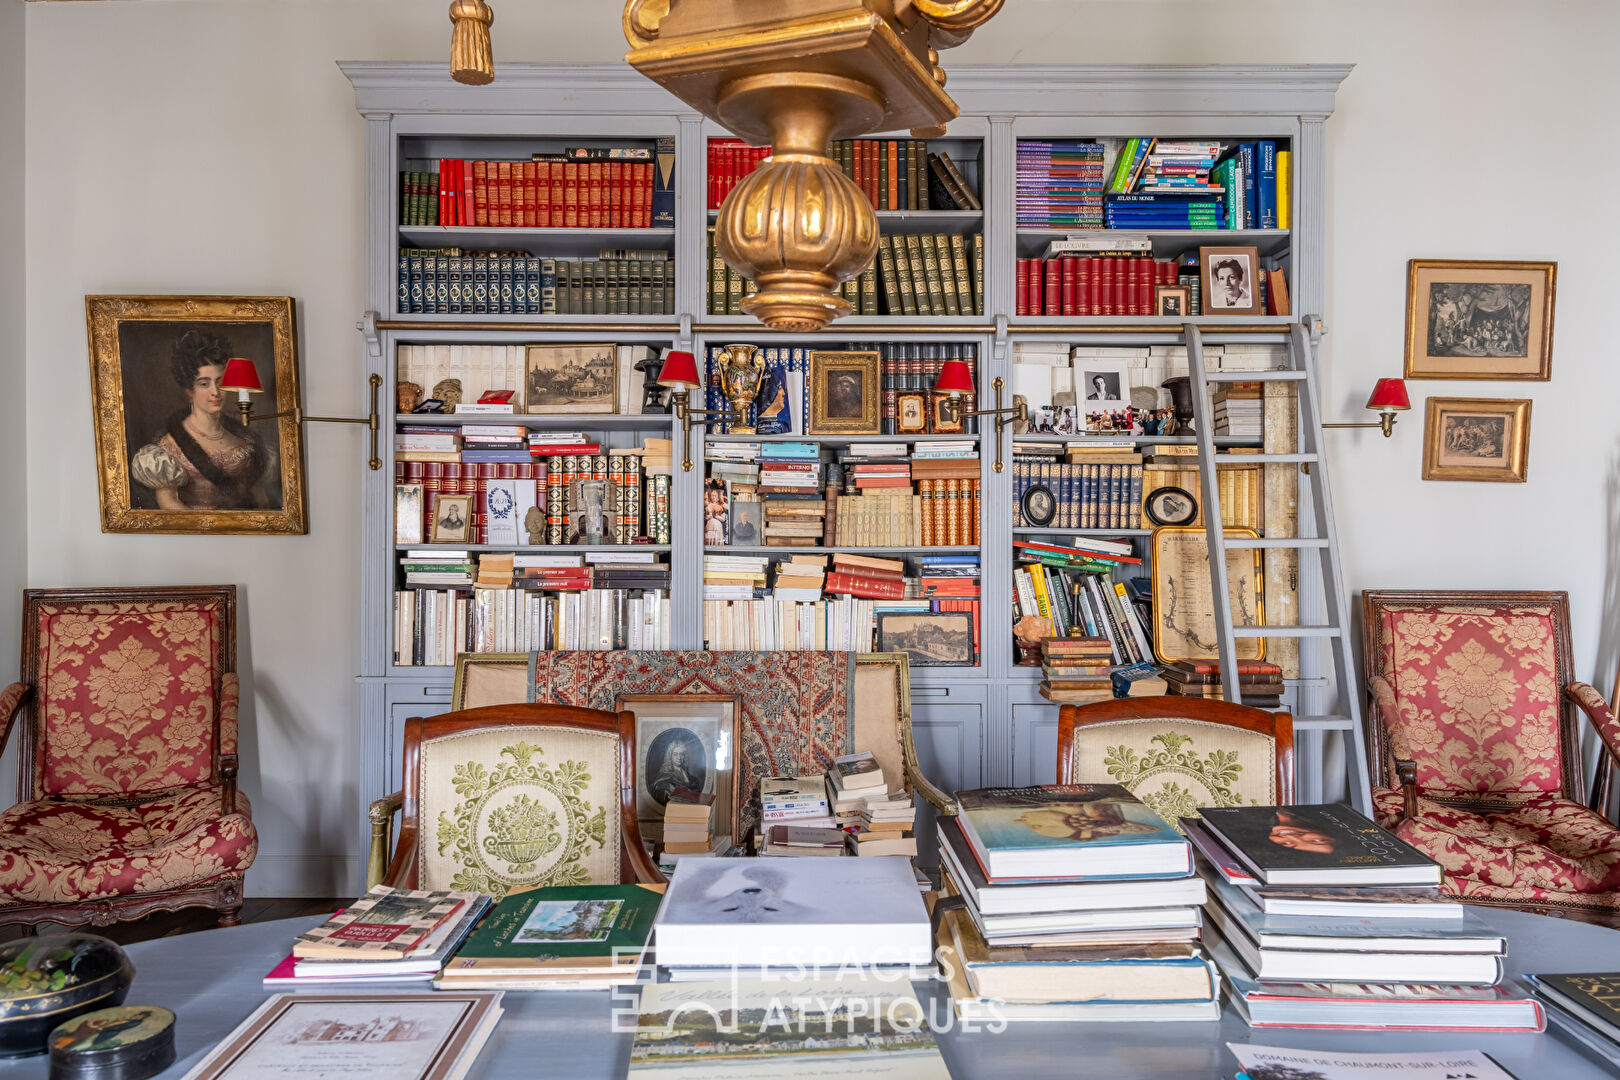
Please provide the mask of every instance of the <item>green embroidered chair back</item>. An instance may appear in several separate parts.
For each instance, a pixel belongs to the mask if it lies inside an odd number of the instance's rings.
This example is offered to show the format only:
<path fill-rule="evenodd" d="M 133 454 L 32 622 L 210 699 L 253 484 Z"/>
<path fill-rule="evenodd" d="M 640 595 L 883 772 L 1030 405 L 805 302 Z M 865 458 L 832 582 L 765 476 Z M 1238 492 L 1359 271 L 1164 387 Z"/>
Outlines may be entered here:
<path fill-rule="evenodd" d="M 1194 817 L 1205 806 L 1280 805 L 1292 802 L 1292 723 L 1287 714 L 1188 698 L 1147 698 L 1065 707 L 1060 714 L 1059 783 L 1116 783 L 1124 786 L 1173 825 L 1178 817 Z"/>
<path fill-rule="evenodd" d="M 474 890 L 502 897 L 510 892 L 557 885 L 614 884 L 629 880 L 660 881 L 625 805 L 633 789 L 633 715 L 553 705 L 512 705 L 466 710 L 407 722 L 401 843 L 386 878 L 388 884 L 428 889 Z"/>

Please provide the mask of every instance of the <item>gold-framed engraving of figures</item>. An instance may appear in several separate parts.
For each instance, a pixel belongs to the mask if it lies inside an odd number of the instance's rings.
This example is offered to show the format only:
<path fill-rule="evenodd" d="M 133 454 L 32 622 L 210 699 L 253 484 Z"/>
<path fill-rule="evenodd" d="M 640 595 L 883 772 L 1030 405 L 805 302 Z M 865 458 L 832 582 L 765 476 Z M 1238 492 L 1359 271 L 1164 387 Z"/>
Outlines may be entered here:
<path fill-rule="evenodd" d="M 291 297 L 167 296 L 86 296 L 86 306 L 102 529 L 109 533 L 294 534 L 307 533 L 301 429 L 291 414 L 298 402 L 294 305 Z M 235 356 L 253 361 L 263 385 L 257 412 L 287 414 L 275 420 L 242 426 L 233 395 L 220 388 L 226 362 Z"/>
<path fill-rule="evenodd" d="M 715 796 L 711 821 L 715 836 L 731 835 L 738 816 L 740 771 L 737 767 L 739 696 L 719 694 L 670 694 L 618 694 L 615 707 L 636 714 L 636 813 L 643 838 L 657 843 L 662 840 L 665 809 L 671 793 L 679 787 Z"/>
<path fill-rule="evenodd" d="M 1549 381 L 1551 369 L 1557 262 L 1411 259 L 1408 265 L 1405 377 L 1409 379 Z"/>
<path fill-rule="evenodd" d="M 1152 572 L 1153 649 L 1161 664 L 1184 660 L 1219 660 L 1218 644 L 1207 534 L 1203 526 L 1157 527 L 1150 537 Z M 1265 625 L 1260 554 L 1258 549 L 1227 550 L 1227 576 L 1233 626 L 1244 627 Z M 1264 638 L 1238 638 L 1235 642 L 1237 660 L 1259 661 L 1265 658 Z M 1225 528 L 1226 539 L 1258 538 L 1258 531 L 1246 528 Z"/>

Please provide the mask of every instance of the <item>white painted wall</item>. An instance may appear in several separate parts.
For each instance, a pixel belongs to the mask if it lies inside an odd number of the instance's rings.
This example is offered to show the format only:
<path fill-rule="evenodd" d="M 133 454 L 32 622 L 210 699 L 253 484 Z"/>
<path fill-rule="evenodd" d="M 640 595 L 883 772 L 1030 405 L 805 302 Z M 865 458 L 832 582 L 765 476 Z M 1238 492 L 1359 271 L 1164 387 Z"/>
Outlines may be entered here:
<path fill-rule="evenodd" d="M 361 124 L 335 60 L 445 57 L 449 27 L 439 0 L 174 0 L 139 4 L 30 4 L 27 16 L 27 580 L 36 585 L 235 581 L 243 587 L 244 774 L 264 843 L 249 886 L 257 896 L 350 891 L 359 864 L 355 671 L 361 441 L 358 431 L 317 426 L 308 433 L 311 535 L 293 538 L 128 537 L 99 534 L 82 297 L 96 291 L 287 293 L 299 298 L 306 402 L 315 412 L 359 411 L 364 402 L 353 323 L 361 307 Z M 1608 688 L 1620 636 L 1602 617 L 1620 610 L 1620 446 L 1610 411 L 1620 399 L 1620 371 L 1607 329 L 1618 216 L 1606 189 L 1620 170 L 1620 146 L 1610 136 L 1620 83 L 1610 56 L 1620 37 L 1620 7 L 1602 0 L 1358 0 L 1018 0 L 954 56 L 975 63 L 1354 61 L 1328 129 L 1329 341 L 1326 350 L 1328 412 L 1356 420 L 1372 380 L 1400 368 L 1408 257 L 1552 258 L 1561 264 L 1554 377 L 1550 384 L 1411 384 L 1416 406 L 1390 441 L 1359 431 L 1329 436 L 1350 586 L 1553 587 L 1572 593 L 1578 673 Z M 1423 395 L 1533 397 L 1529 484 L 1423 484 L 1420 475 Z M 496 57 L 530 60 L 611 60 L 623 55 L 616 1 L 496 0 Z M 0 253 L 0 305 L 21 294 L 2 285 L 12 256 Z M 9 146 L 7 113 L 0 112 L 0 154 Z M 0 367 L 0 402 L 17 378 Z"/>
<path fill-rule="evenodd" d="M 18 678 L 17 658 L 20 654 L 21 591 L 26 587 L 26 457 L 24 334 L 25 286 L 24 206 L 25 58 L 25 16 L 23 0 L 0 0 L 0 462 L 8 463 L 0 469 L 0 686 Z M 0 802 L 14 802 L 17 750 L 12 744 L 0 758 Z"/>

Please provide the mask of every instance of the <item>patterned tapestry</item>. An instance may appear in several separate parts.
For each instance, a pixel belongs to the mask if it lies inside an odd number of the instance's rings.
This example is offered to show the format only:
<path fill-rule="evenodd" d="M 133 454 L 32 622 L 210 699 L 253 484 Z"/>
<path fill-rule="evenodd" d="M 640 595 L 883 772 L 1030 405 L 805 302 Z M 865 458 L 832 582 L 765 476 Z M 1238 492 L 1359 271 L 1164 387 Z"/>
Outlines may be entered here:
<path fill-rule="evenodd" d="M 741 774 L 738 837 L 758 819 L 756 793 L 761 778 L 774 775 L 807 775 L 826 771 L 835 756 L 851 752 L 853 741 L 849 712 L 853 698 L 855 654 L 842 652 L 752 652 L 672 651 L 666 652 L 574 651 L 536 653 L 533 701 L 566 704 L 612 711 L 618 694 L 736 694 L 739 698 L 738 737 Z"/>

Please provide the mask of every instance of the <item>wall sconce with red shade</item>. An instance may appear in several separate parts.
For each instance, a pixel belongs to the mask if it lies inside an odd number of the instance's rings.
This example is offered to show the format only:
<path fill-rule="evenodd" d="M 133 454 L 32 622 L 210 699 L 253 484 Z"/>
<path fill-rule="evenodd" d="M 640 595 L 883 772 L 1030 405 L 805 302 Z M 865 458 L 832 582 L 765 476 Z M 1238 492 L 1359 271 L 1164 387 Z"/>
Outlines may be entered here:
<path fill-rule="evenodd" d="M 1347 423 L 1323 423 L 1322 428 L 1368 428 L 1381 427 L 1385 437 L 1391 437 L 1398 412 L 1410 410 L 1410 401 L 1402 378 L 1379 378 L 1366 404 L 1367 409 L 1379 413 L 1378 421 Z"/>
<path fill-rule="evenodd" d="M 657 379 L 658 384 L 671 389 L 671 404 L 677 418 L 681 421 L 683 434 L 682 471 L 691 471 L 693 464 L 690 454 L 690 435 L 693 422 L 708 423 L 733 419 L 734 415 L 729 408 L 713 410 L 691 408 L 689 404 L 689 392 L 701 386 L 694 355 L 689 351 L 671 350 L 665 357 Z"/>
<path fill-rule="evenodd" d="M 244 358 L 234 357 L 228 359 L 221 381 L 221 389 L 237 391 L 241 423 L 245 427 L 252 422 L 292 417 L 296 423 L 321 422 L 360 424 L 368 425 L 371 436 L 371 454 L 368 464 L 372 471 L 380 469 L 382 464 L 379 451 L 379 430 L 378 395 L 383 381 L 380 375 L 372 374 L 369 379 L 371 391 L 371 408 L 369 417 L 321 417 L 304 415 L 298 403 L 291 410 L 265 415 L 252 415 L 252 395 L 264 390 L 254 362 Z"/>
<path fill-rule="evenodd" d="M 968 412 L 961 408 L 962 397 L 976 392 L 970 368 L 966 361 L 954 359 L 945 361 L 934 386 L 934 393 L 948 397 L 940 408 L 946 419 L 953 421 L 967 417 L 993 416 L 996 426 L 996 457 L 992 467 L 995 472 L 1003 472 L 1002 447 L 1002 433 L 1004 428 L 1018 421 L 1027 419 L 1027 407 L 1022 402 L 1006 407 L 1001 406 L 1004 380 L 999 376 L 992 381 L 996 404 L 995 408 Z"/>

